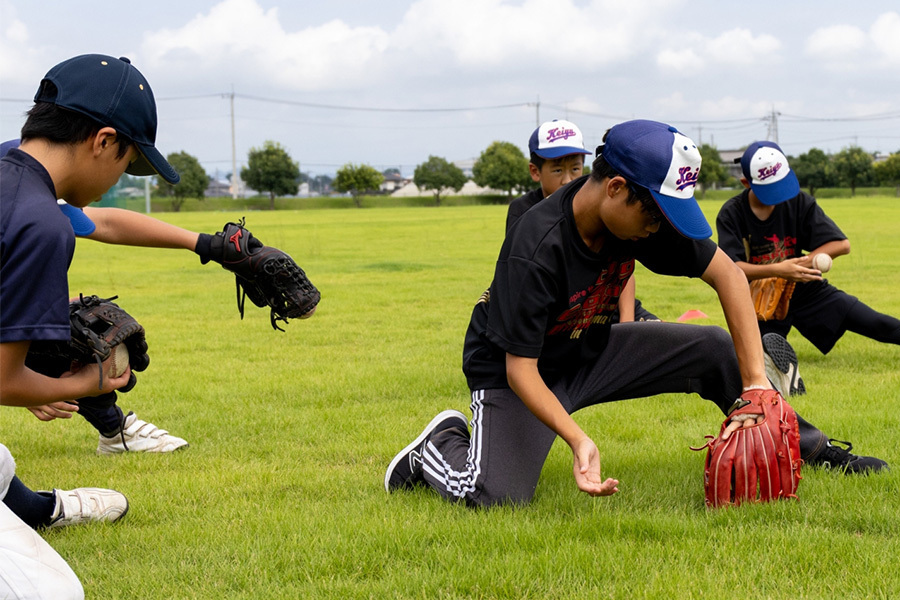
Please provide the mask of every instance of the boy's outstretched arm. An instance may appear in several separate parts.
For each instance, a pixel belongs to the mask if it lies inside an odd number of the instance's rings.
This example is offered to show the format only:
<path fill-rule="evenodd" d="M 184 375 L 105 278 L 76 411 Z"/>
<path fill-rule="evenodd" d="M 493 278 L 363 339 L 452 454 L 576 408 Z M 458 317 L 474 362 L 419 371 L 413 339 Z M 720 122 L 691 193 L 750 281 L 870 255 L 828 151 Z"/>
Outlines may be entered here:
<path fill-rule="evenodd" d="M 96 225 L 95 231 L 86 237 L 90 239 L 110 244 L 163 248 L 185 249 L 193 251 L 196 246 L 199 234 L 134 211 L 108 207 L 85 207 L 84 212 Z"/>
<path fill-rule="evenodd" d="M 511 388 L 519 397 L 533 414 L 568 443 L 573 452 L 574 468 L 574 475 L 578 488 L 592 496 L 608 496 L 617 492 L 618 480 L 610 478 L 603 480 L 601 474 L 599 452 L 593 441 L 585 434 L 560 403 L 558 399 L 546 385 L 539 373 L 536 359 L 517 356 L 507 353 L 506 358 L 507 377 Z"/>
<path fill-rule="evenodd" d="M 756 315 L 752 302 L 747 279 L 743 272 L 721 249 L 717 250 L 701 278 L 717 292 L 735 348 L 744 388 L 761 386 L 770 390 L 771 385 L 766 377 L 761 339 Z"/>

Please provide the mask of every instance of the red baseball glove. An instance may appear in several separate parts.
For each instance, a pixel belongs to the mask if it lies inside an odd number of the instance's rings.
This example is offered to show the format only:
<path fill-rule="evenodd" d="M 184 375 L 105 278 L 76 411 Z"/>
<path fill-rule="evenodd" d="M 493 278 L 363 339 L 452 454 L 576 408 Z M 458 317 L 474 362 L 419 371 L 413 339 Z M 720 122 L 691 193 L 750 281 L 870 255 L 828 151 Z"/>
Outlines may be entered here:
<path fill-rule="evenodd" d="M 708 507 L 738 505 L 744 502 L 764 502 L 785 498 L 796 498 L 801 466 L 797 414 L 776 390 L 753 389 L 742 394 L 739 405 L 722 424 L 718 437 L 708 436 L 709 442 L 696 450 L 708 449 L 704 473 L 706 503 Z M 726 430 L 732 421 L 740 421 L 743 416 L 754 424 L 733 430 L 726 436 Z M 758 423 L 751 415 L 763 415 L 763 420 Z"/>

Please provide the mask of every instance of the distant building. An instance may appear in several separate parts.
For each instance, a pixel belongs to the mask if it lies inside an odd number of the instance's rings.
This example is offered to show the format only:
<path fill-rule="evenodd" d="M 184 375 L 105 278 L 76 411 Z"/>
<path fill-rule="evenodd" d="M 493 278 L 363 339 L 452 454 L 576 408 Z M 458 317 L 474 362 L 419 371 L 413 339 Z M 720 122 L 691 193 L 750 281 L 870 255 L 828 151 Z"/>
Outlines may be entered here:
<path fill-rule="evenodd" d="M 461 169 L 465 176 L 471 179 L 474 175 L 473 174 L 473 169 L 476 159 L 468 159 L 453 161 L 454 165 Z"/>
<path fill-rule="evenodd" d="M 204 193 L 205 197 L 223 197 L 232 196 L 230 182 L 213 180 L 211 177 L 209 183 Z"/>
<path fill-rule="evenodd" d="M 743 177 L 739 160 L 743 156 L 744 148 L 739 150 L 720 150 L 719 153 L 722 163 L 722 165 L 726 170 L 729 176 L 739 180 Z M 734 163 L 735 159 L 737 159 L 738 163 Z"/>
<path fill-rule="evenodd" d="M 445 188 L 441 193 L 442 196 L 453 195 L 461 196 L 484 195 L 501 195 L 506 193 L 504 191 L 481 187 L 476 184 L 470 178 L 463 186 L 460 191 L 456 191 L 450 188 Z M 424 197 L 433 196 L 433 190 L 420 190 L 411 180 L 406 184 L 389 195 L 396 197 Z"/>
<path fill-rule="evenodd" d="M 387 194 L 391 194 L 412 181 L 411 178 L 405 177 L 398 173 L 392 172 L 384 173 L 384 179 L 380 187 L 380 191 Z"/>

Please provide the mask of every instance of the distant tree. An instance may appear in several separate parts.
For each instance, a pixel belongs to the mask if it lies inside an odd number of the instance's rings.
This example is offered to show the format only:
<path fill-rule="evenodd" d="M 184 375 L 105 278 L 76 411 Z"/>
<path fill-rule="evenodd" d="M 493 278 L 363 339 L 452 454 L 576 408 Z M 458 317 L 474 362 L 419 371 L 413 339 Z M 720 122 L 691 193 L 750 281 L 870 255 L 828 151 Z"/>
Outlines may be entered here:
<path fill-rule="evenodd" d="M 891 185 L 895 186 L 897 196 L 900 197 L 900 152 L 892 154 L 885 160 L 874 165 L 874 171 L 877 176 L 880 183 L 884 185 Z"/>
<path fill-rule="evenodd" d="M 834 170 L 830 159 L 821 149 L 811 148 L 808 152 L 796 158 L 791 158 L 789 162 L 801 186 L 807 188 L 809 194 L 814 196 L 817 189 L 835 184 Z"/>
<path fill-rule="evenodd" d="M 871 155 L 858 146 L 851 146 L 842 150 L 834 156 L 833 161 L 834 168 L 839 180 L 840 185 L 848 185 L 851 189 L 851 196 L 855 195 L 856 186 L 864 185 L 873 178 L 873 160 Z"/>
<path fill-rule="evenodd" d="M 186 198 L 197 198 L 203 201 L 205 191 L 209 184 L 210 178 L 204 170 L 196 157 L 182 151 L 169 154 L 166 159 L 180 175 L 180 180 L 178 184 L 172 185 L 159 178 L 158 190 L 161 195 L 172 197 L 172 212 L 179 212 Z"/>
<path fill-rule="evenodd" d="M 436 205 L 440 207 L 440 197 L 442 189 L 449 188 L 458 192 L 468 179 L 460 168 L 441 157 L 429 156 L 428 160 L 415 168 L 413 180 L 417 187 L 426 190 L 432 190 L 435 198 Z"/>
<path fill-rule="evenodd" d="M 529 176 L 528 160 L 517 146 L 508 142 L 495 141 L 487 149 L 483 151 L 473 167 L 473 179 L 479 186 L 492 188 L 506 191 L 508 196 L 512 197 L 514 190 L 530 187 L 534 184 Z"/>
<path fill-rule="evenodd" d="M 250 187 L 262 192 L 268 192 L 270 197 L 270 210 L 274 210 L 275 197 L 285 195 L 296 194 L 298 190 L 299 166 L 278 143 L 271 141 L 266 141 L 262 148 L 251 148 L 248 155 L 248 165 L 242 168 L 240 174 L 242 180 Z"/>
<path fill-rule="evenodd" d="M 716 184 L 724 184 L 728 178 L 728 172 L 722 164 L 722 159 L 716 147 L 708 144 L 702 144 L 699 148 L 702 160 L 702 164 L 698 178 L 698 183 L 701 185 L 702 191 L 701 195 L 704 196 L 707 189 L 711 187 L 714 189 Z"/>
<path fill-rule="evenodd" d="M 360 196 L 367 191 L 376 191 L 384 180 L 384 176 L 373 167 L 365 164 L 355 165 L 350 162 L 339 168 L 333 181 L 334 188 L 340 192 L 350 192 L 357 207 L 361 208 L 361 201 Z"/>

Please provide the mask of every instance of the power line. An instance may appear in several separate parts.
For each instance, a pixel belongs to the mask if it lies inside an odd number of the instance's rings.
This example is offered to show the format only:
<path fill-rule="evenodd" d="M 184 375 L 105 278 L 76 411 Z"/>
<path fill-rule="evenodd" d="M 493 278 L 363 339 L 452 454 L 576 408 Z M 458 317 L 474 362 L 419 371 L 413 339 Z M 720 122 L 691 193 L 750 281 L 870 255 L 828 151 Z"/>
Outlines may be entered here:
<path fill-rule="evenodd" d="M 532 102 L 498 105 L 471 107 L 418 108 L 393 108 L 337 105 L 284 100 L 235 93 L 234 97 L 264 102 L 287 105 L 336 110 L 360 111 L 369 112 L 391 112 L 414 113 L 449 112 L 461 112 L 483 110 L 491 110 L 511 108 L 518 108 L 534 106 Z"/>

